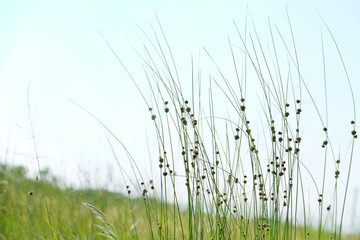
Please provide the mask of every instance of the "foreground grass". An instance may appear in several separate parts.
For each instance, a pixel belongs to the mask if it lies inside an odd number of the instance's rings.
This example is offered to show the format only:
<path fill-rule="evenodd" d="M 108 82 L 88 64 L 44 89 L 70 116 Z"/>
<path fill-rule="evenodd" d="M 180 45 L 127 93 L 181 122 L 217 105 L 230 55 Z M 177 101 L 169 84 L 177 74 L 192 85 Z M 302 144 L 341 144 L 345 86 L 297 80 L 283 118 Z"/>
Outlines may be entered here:
<path fill-rule="evenodd" d="M 112 137 L 110 145 L 118 145 L 124 150 L 132 168 L 132 175 L 125 177 L 119 163 L 124 180 L 132 183 L 129 187 L 142 195 L 150 239 L 182 238 L 186 239 L 343 239 L 343 227 L 352 163 L 355 159 L 355 143 L 358 136 L 356 129 L 356 103 L 350 79 L 341 53 L 333 35 L 327 28 L 341 61 L 340 68 L 344 74 L 344 84 L 336 80 L 337 87 L 347 86 L 352 107 L 352 113 L 342 115 L 341 119 L 346 119 L 348 134 L 341 142 L 348 145 L 348 154 L 334 148 L 337 139 L 330 137 L 335 128 L 328 120 L 331 109 L 327 89 L 328 84 L 324 45 L 322 41 L 323 73 L 323 91 L 310 89 L 308 80 L 302 75 L 295 36 L 289 19 L 289 36 L 284 36 L 276 26 L 269 25 L 269 39 L 265 41 L 259 37 L 255 28 L 242 32 L 236 27 L 239 37 L 235 44 L 229 39 L 230 54 L 234 74 L 229 77 L 222 71 L 217 62 L 208 51 L 204 50 L 215 71 L 210 71 L 208 80 L 202 80 L 201 70 L 195 71 L 194 60 L 191 58 L 191 73 L 189 78 L 182 78 L 171 49 L 160 24 L 157 32 L 153 27 L 153 38 L 145 33 L 144 53 L 139 55 L 144 63 L 144 78 L 148 80 L 148 90 L 141 90 L 140 83 L 144 79 L 137 79 L 126 69 L 125 65 L 107 41 L 107 43 L 121 65 L 128 73 L 144 100 L 154 127 L 152 142 L 157 153 L 149 156 L 152 178 L 156 175 L 157 185 L 152 192 L 143 184 L 149 181 L 122 141 L 98 118 L 79 105 L 102 125 Z M 321 159 L 320 172 L 309 164 L 308 158 Z M 312 130 L 311 137 L 304 135 L 307 126 L 302 123 L 311 117 Z M 317 104 L 319 93 L 323 94 L 325 105 Z M 153 198 L 160 202 L 160 206 L 151 204 Z M 186 208 L 182 210 L 180 202 L 185 200 Z M 340 182 L 345 182 L 344 189 L 338 187 Z M 133 215 L 135 228 L 138 219 Z M 318 219 L 314 222 L 310 219 L 314 216 Z M 112 227 L 108 226 L 110 236 Z M 324 189 L 333 189 L 331 193 Z"/>
<path fill-rule="evenodd" d="M 103 190 L 87 190 L 61 189 L 57 184 L 55 180 L 51 180 L 49 175 L 46 181 L 38 181 L 31 179 L 25 177 L 25 169 L 22 167 L 11 167 L 0 164 L 0 239 L 109 239 L 103 234 L 107 227 L 104 223 L 104 217 L 113 226 L 114 234 L 121 239 L 149 239 L 150 233 L 146 220 L 145 207 L 139 199 L 131 199 L 135 206 L 132 210 L 136 216 L 138 227 L 137 234 L 135 232 L 129 206 L 129 199 L 124 195 Z M 98 214 L 93 214 L 83 203 L 85 202 L 91 204 L 90 206 L 96 206 L 94 213 L 99 210 Z M 359 239 L 360 235 L 355 236 L 343 236 L 346 240 Z M 316 230 L 309 230 L 309 238 L 317 236 Z M 303 229 L 299 227 L 297 239 L 305 239 L 301 235 Z M 45 196 L 47 198 L 48 206 L 48 211 L 46 211 L 44 201 Z M 329 239 L 330 233 L 324 232 L 323 239 Z M 188 217 L 186 212 L 182 212 L 182 218 L 186 219 Z M 161 203 L 149 199 L 155 206 Z M 240 237 L 235 232 L 229 238 Z M 173 214 L 171 207 L 168 209 L 169 215 Z M 157 216 L 153 216 L 154 219 L 161 216 L 159 212 Z M 206 234 L 203 237 L 210 239 Z M 47 220 L 50 219 L 51 225 Z M 204 215 L 205 219 L 209 217 Z M 144 222 L 140 222 L 142 218 Z"/>

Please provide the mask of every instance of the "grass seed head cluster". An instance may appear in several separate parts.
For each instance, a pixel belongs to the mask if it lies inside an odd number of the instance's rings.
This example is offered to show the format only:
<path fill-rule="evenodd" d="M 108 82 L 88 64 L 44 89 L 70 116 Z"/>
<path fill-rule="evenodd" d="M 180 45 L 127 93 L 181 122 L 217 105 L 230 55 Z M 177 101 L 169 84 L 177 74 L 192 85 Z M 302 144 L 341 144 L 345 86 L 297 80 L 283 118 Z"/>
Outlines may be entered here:
<path fill-rule="evenodd" d="M 286 43 L 279 29 L 275 33 L 269 24 L 270 42 L 267 52 L 255 31 L 242 34 L 236 25 L 240 51 L 236 50 L 229 39 L 229 47 L 235 74 L 229 81 L 208 50 L 203 49 L 217 71 L 217 77 L 211 73 L 206 81 L 195 74 L 193 60 L 190 83 L 181 79 L 172 51 L 160 25 L 160 36 L 154 31 L 154 41 L 146 34 L 150 47 L 144 47 L 144 54 L 138 54 L 144 62 L 144 72 L 150 88 L 150 96 L 146 97 L 137 80 L 130 76 L 139 90 L 149 110 L 149 121 L 153 121 L 157 150 L 156 158 L 149 156 L 154 171 L 150 181 L 145 179 L 134 159 L 129 157 L 133 170 L 133 186 L 127 186 L 132 217 L 134 222 L 132 230 L 138 238 L 144 234 L 156 239 L 178 238 L 187 239 L 341 239 L 342 227 L 355 141 L 357 137 L 355 103 L 350 81 L 337 44 L 329 30 L 342 63 L 341 68 L 345 71 L 344 82 L 348 84 L 353 102 L 353 116 L 342 116 L 349 119 L 350 130 L 348 136 L 350 151 L 347 158 L 348 170 L 343 173 L 346 180 L 345 191 L 343 195 L 338 192 L 341 160 L 336 155 L 331 143 L 327 118 L 323 117 L 306 80 L 302 75 L 294 35 L 289 21 L 291 43 Z M 302 157 L 307 150 L 303 148 L 303 114 L 312 110 L 313 120 L 321 123 L 319 131 L 323 138 L 316 148 L 324 153 L 322 178 L 320 182 L 315 180 L 311 166 L 307 166 Z M 139 227 L 137 213 L 138 199 L 132 199 L 131 187 L 141 194 L 143 207 L 138 210 L 146 212 L 146 227 Z M 256 80 L 259 108 L 254 110 L 253 97 L 250 87 Z M 318 216 L 316 224 L 310 220 L 311 211 L 307 208 L 315 202 Z M 333 197 L 325 196 L 325 188 L 333 188 Z M 307 197 L 308 188 L 313 188 L 317 194 Z M 335 169 L 332 179 L 327 178 L 327 171 Z M 327 96 L 326 76 L 324 75 L 324 92 Z M 303 105 L 303 98 L 312 104 Z M 285 53 L 285 65 L 280 53 Z M 227 116 L 220 115 L 225 108 Z M 150 190 L 144 182 L 150 182 Z"/>

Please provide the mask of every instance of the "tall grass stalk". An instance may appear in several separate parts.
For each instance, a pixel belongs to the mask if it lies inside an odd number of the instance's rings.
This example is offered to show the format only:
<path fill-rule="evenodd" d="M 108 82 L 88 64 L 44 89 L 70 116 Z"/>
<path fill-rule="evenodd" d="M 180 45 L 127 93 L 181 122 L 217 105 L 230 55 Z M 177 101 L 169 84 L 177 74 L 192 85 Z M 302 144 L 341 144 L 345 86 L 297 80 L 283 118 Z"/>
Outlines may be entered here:
<path fill-rule="evenodd" d="M 30 124 L 31 134 L 35 156 L 36 161 L 38 169 L 38 173 L 40 178 L 40 181 L 43 181 L 42 171 L 41 170 L 40 163 L 40 159 L 38 151 L 38 148 L 35 135 L 33 120 L 30 101 L 30 84 L 29 82 L 27 95 L 28 99 L 28 120 Z M 58 238 L 56 233 L 53 228 L 49 212 L 48 204 L 46 195 L 43 196 L 44 201 L 46 217 L 45 219 L 53 235 L 53 238 L 57 240 Z"/>
<path fill-rule="evenodd" d="M 346 199 L 348 192 L 350 173 L 357 134 L 355 130 L 356 116 L 354 95 L 344 62 L 334 36 L 326 25 L 340 57 L 352 97 L 353 115 L 349 118 L 353 127 L 350 137 L 349 163 L 343 204 L 339 207 L 338 184 L 340 158 L 336 156 L 329 133 L 327 83 L 326 58 L 322 35 L 321 35 L 325 105 L 325 121 L 306 80 L 301 73 L 294 32 L 288 16 L 291 42 L 287 43 L 283 34 L 269 22 L 270 45 L 264 46 L 252 21 L 252 31 L 248 31 L 247 20 L 243 34 L 235 24 L 241 47 L 236 46 L 229 38 L 229 46 L 236 82 L 230 81 L 208 49 L 203 49 L 217 71 L 209 73 L 208 82 L 202 79 L 200 71 L 196 76 L 194 62 L 191 58 L 191 80 L 187 86 L 181 78 L 169 43 L 159 22 L 160 36 L 153 26 L 152 37 L 143 32 L 149 44 L 144 46 L 144 53 L 136 52 L 144 62 L 144 72 L 151 93 L 148 97 L 105 38 L 107 44 L 138 89 L 147 106 L 156 137 L 157 155 L 155 160 L 148 154 L 153 166 L 157 165 L 157 184 L 152 178 L 150 190 L 146 187 L 145 180 L 135 160 L 122 142 L 99 119 L 92 115 L 124 149 L 129 159 L 133 171 L 131 179 L 135 181 L 132 187 L 136 189 L 145 208 L 149 228 L 140 230 L 152 239 L 180 238 L 185 239 L 308 239 L 341 238 Z M 322 180 L 319 184 L 312 174 L 313 170 L 303 159 L 307 150 L 303 145 L 303 110 L 312 110 L 303 101 L 311 101 L 320 126 L 319 133 L 325 139 L 319 149 L 324 155 Z M 136 217 L 137 206 L 132 204 L 130 187 L 126 183 L 136 238 L 141 238 L 140 232 L 135 230 L 139 220 Z M 312 215 L 306 208 L 318 204 L 318 220 L 317 227 L 309 220 Z M 256 78 L 258 88 L 256 92 L 260 107 L 255 109 L 253 94 L 249 85 L 253 85 Z M 329 158 L 333 158 L 335 178 L 327 180 Z M 324 191 L 333 183 L 333 200 Z M 315 197 L 306 195 L 309 187 L 317 193 Z M 332 203 L 324 210 L 324 200 Z M 223 108 L 219 107 L 219 102 L 226 107 L 226 116 Z M 110 239 L 116 237 L 109 232 Z M 94 211 L 95 206 L 87 205 Z M 309 178 L 312 186 L 307 185 Z"/>

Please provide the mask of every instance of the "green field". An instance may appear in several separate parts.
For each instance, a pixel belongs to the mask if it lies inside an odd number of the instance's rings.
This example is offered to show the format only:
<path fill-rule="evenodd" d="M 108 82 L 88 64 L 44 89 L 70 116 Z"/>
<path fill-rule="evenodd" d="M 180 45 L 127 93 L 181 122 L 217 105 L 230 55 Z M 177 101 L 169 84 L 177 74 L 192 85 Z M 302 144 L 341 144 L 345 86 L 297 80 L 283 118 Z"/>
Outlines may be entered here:
<path fill-rule="evenodd" d="M 102 231 L 95 226 L 99 222 L 89 209 L 81 203 L 90 203 L 109 214 L 111 220 L 117 227 L 118 233 L 124 233 L 128 237 L 132 236 L 132 232 L 130 229 L 132 222 L 128 217 L 129 213 L 129 207 L 127 198 L 123 195 L 101 190 L 94 190 L 90 189 L 86 190 L 61 189 L 54 180 L 37 181 L 36 179 L 29 179 L 25 177 L 25 169 L 22 167 L 12 167 L 0 165 L 1 192 L 0 197 L 1 204 L 0 219 L 0 232 L 3 239 L 106 239 L 98 234 Z"/>
<path fill-rule="evenodd" d="M 92 212 L 84 203 L 89 203 L 105 214 L 107 219 L 113 228 L 116 239 L 150 239 L 149 225 L 146 219 L 146 209 L 141 198 L 135 199 L 131 199 L 119 193 L 114 193 L 104 190 L 95 190 L 91 189 L 83 190 L 77 190 L 69 188 L 63 189 L 58 186 L 55 180 L 50 175 L 46 175 L 48 180 L 42 181 L 25 177 L 27 171 L 22 167 L 11 167 L 0 164 L 0 220 L 0 239 L 109 239 L 103 235 L 102 227 L 109 228 L 104 221 L 104 216 Z M 308 229 L 308 239 L 316 239 L 317 233 L 315 229 Z M 305 233 L 303 228 L 298 229 L 297 239 L 305 239 Z M 345 236 L 341 239 L 359 239 L 360 235 L 355 236 Z M 321 239 L 330 239 L 330 233 L 324 232 Z M 137 229 L 133 227 L 132 213 L 136 217 Z M 159 207 L 159 203 L 149 198 L 149 202 Z M 184 220 L 188 218 L 186 212 L 182 212 L 181 216 Z M 199 221 L 199 223 L 207 222 L 208 216 L 203 215 L 203 221 Z M 173 214 L 173 208 L 169 205 L 169 217 Z M 233 239 L 239 238 L 239 233 L 233 233 Z M 159 238 L 154 227 L 155 240 Z M 204 233 L 205 239 L 211 238 L 208 234 Z M 153 223 L 156 226 L 156 216 L 154 216 Z M 259 239 L 271 239 L 267 234 L 267 237 Z M 201 236 L 195 236 L 196 239 L 201 239 Z M 179 231 L 178 226 L 173 226 Z M 230 235 L 226 235 L 225 238 L 230 237 Z M 45 200 L 47 203 L 47 210 L 46 207 Z"/>

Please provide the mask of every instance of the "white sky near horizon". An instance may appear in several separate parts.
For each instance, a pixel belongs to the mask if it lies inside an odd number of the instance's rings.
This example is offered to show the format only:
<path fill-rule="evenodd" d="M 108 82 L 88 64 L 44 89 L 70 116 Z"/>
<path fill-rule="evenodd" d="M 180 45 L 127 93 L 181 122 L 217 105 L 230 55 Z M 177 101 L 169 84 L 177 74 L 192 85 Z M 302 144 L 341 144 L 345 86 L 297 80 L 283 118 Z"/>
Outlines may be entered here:
<path fill-rule="evenodd" d="M 181 76 L 190 77 L 192 55 L 206 65 L 207 59 L 203 46 L 210 52 L 219 65 L 230 78 L 234 78 L 228 41 L 228 37 L 240 47 L 233 20 L 241 30 L 244 25 L 245 14 L 253 19 L 260 38 L 269 39 L 268 20 L 287 35 L 289 31 L 286 13 L 287 8 L 292 23 L 303 77 L 309 80 L 308 84 L 317 101 L 323 102 L 323 83 L 321 43 L 321 30 L 323 34 L 327 67 L 329 107 L 329 126 L 333 126 L 332 138 L 339 139 L 349 135 L 352 106 L 349 90 L 335 47 L 320 17 L 319 12 L 330 28 L 337 42 L 346 65 L 355 95 L 355 103 L 359 106 L 360 98 L 360 2 L 354 1 L 228 1 L 133 1 L 1 1 L 0 6 L 0 146 L 1 162 L 21 164 L 36 172 L 36 167 L 28 117 L 28 87 L 32 114 L 41 165 L 48 167 L 56 174 L 76 182 L 80 179 L 87 180 L 96 186 L 108 186 L 110 181 L 106 176 L 112 173 L 116 176 L 115 163 L 105 136 L 106 131 L 87 114 L 66 99 L 70 99 L 80 104 L 102 120 L 124 142 L 136 159 L 144 159 L 147 155 L 147 147 L 137 144 L 144 143 L 145 133 L 150 132 L 151 122 L 147 108 L 133 84 L 98 32 L 103 34 L 138 82 L 147 84 L 142 72 L 142 61 L 134 52 L 142 47 L 142 41 L 146 40 L 142 32 L 152 35 L 151 24 L 159 34 L 156 16 L 157 14 L 173 52 Z M 360 186 L 360 178 L 354 170 L 350 192 L 355 192 Z M 344 154 L 347 150 L 348 137 L 345 145 L 335 141 L 336 154 Z M 312 132 L 312 118 L 304 119 L 304 131 Z M 318 179 L 322 172 L 315 170 L 323 165 L 314 163 L 314 173 Z M 353 168 L 360 169 L 359 150 Z M 206 70 L 202 76 L 207 79 Z M 360 217 L 360 207 L 356 213 Z M 96 179 L 90 176 L 96 173 Z M 350 194 L 350 206 L 353 202 Z M 359 225 L 360 221 L 351 223 Z"/>

